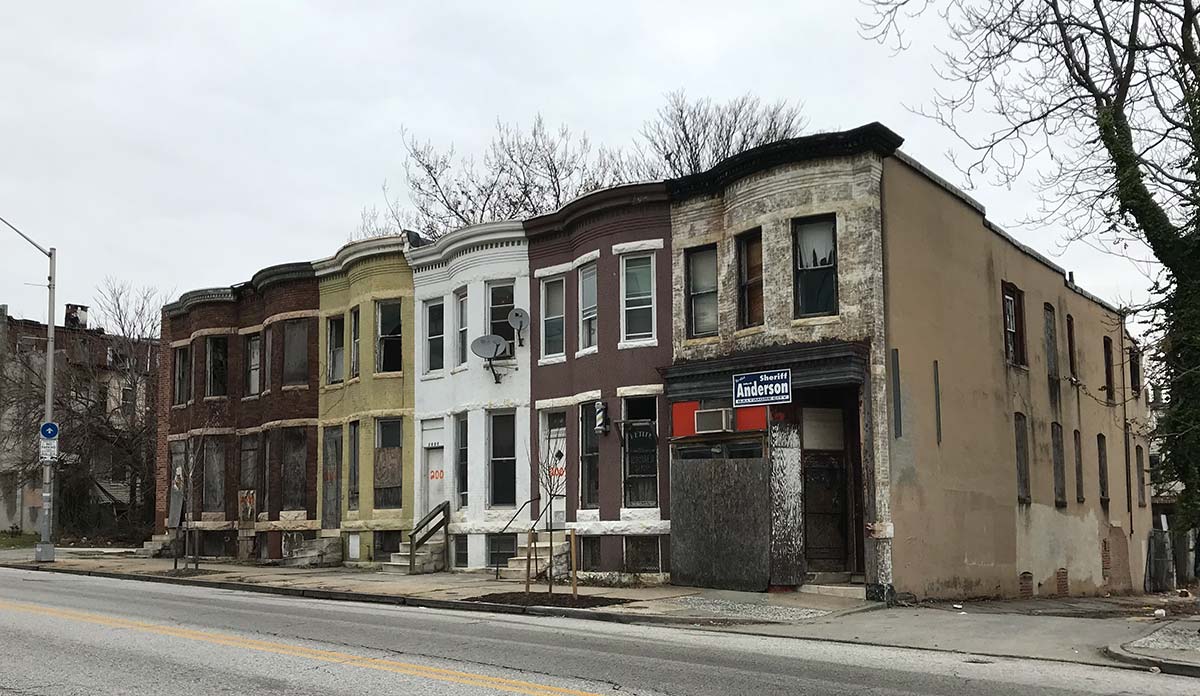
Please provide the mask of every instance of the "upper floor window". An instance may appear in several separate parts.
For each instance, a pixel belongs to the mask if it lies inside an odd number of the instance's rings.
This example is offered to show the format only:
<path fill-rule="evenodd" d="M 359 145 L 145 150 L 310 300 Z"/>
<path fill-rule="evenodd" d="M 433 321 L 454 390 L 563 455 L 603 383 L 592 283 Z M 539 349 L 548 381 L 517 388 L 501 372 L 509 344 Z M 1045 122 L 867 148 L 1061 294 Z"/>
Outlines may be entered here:
<path fill-rule="evenodd" d="M 1027 504 L 1031 502 L 1029 458 L 1027 420 L 1025 414 L 1016 411 L 1013 418 L 1014 426 L 1017 472 L 1018 498 L 1019 503 Z"/>
<path fill-rule="evenodd" d="M 328 344 L 327 369 L 327 382 L 331 384 L 339 383 L 344 380 L 345 358 L 345 321 L 343 316 L 328 318 L 327 340 Z"/>
<path fill-rule="evenodd" d="M 1111 337 L 1105 336 L 1103 340 L 1105 379 L 1105 397 L 1107 402 L 1111 404 L 1115 402 L 1114 369 L 1113 362 L 1114 358 L 1113 353 L 1113 343 Z"/>
<path fill-rule="evenodd" d="M 831 218 L 793 221 L 793 251 L 795 258 L 794 295 L 794 316 L 799 317 L 838 314 L 835 219 Z"/>
<path fill-rule="evenodd" d="M 1129 349 L 1128 354 L 1130 378 L 1130 387 L 1133 394 L 1134 398 L 1139 398 L 1143 387 L 1142 381 L 1141 358 L 1141 353 L 1139 349 L 1135 347 Z"/>
<path fill-rule="evenodd" d="M 542 301 L 541 306 L 542 320 L 541 353 L 543 357 L 563 355 L 565 351 L 564 316 L 564 290 L 565 280 L 561 277 L 546 280 L 542 281 Z"/>
<path fill-rule="evenodd" d="M 308 355 L 308 321 L 304 319 L 285 320 L 283 328 L 283 385 L 299 385 L 308 383 L 307 359 Z"/>
<path fill-rule="evenodd" d="M 430 372 L 442 370 L 444 365 L 444 303 L 440 300 L 425 303 L 426 350 L 426 371 Z"/>
<path fill-rule="evenodd" d="M 747 328 L 762 325 L 764 321 L 763 304 L 763 282 L 762 237 L 761 229 L 755 229 L 738 236 L 736 241 L 738 268 L 738 328 Z"/>
<path fill-rule="evenodd" d="M 402 317 L 402 306 L 400 300 L 377 301 L 376 336 L 377 340 L 376 357 L 376 372 L 399 372 L 403 370 Z"/>
<path fill-rule="evenodd" d="M 272 346 L 273 340 L 272 336 L 274 332 L 271 326 L 264 326 L 263 333 L 264 337 L 263 352 L 263 391 L 266 392 L 270 390 L 272 382 Z"/>
<path fill-rule="evenodd" d="M 1136 472 L 1136 483 L 1138 488 L 1137 497 L 1137 503 L 1139 507 L 1146 507 L 1147 503 L 1146 489 L 1147 487 L 1144 448 L 1140 445 L 1135 446 Z"/>
<path fill-rule="evenodd" d="M 1076 351 L 1075 329 L 1073 315 L 1067 314 L 1066 319 L 1066 323 L 1068 350 L 1068 358 L 1069 374 L 1071 378 L 1076 379 L 1078 378 Z"/>
<path fill-rule="evenodd" d="M 356 306 L 350 310 L 350 377 L 352 378 L 360 376 L 360 315 L 359 308 Z"/>
<path fill-rule="evenodd" d="M 513 326 L 509 323 L 508 316 L 515 305 L 514 290 L 514 285 L 511 280 L 488 285 L 488 316 L 490 333 L 499 336 L 508 342 L 507 357 L 515 357 L 515 334 Z"/>
<path fill-rule="evenodd" d="M 260 334 L 251 334 L 245 337 L 245 366 L 244 391 L 246 396 L 256 395 L 260 393 L 262 384 L 261 377 L 261 344 L 262 340 Z"/>
<path fill-rule="evenodd" d="M 228 392 L 228 339 L 224 336 L 210 336 L 206 342 L 206 396 L 226 396 Z"/>
<path fill-rule="evenodd" d="M 456 365 L 462 365 L 467 362 L 468 352 L 468 295 L 466 290 L 462 289 L 455 293 L 456 330 L 457 334 L 455 357 Z"/>
<path fill-rule="evenodd" d="M 685 250 L 686 279 L 687 327 L 689 337 L 698 337 L 714 335 L 718 333 L 717 282 L 717 249 L 715 245 Z"/>
<path fill-rule="evenodd" d="M 190 346 L 182 346 L 174 349 L 174 395 L 173 404 L 184 404 L 191 400 L 191 367 Z"/>
<path fill-rule="evenodd" d="M 1052 406 L 1058 406 L 1060 395 L 1060 382 L 1059 361 L 1057 347 L 1057 333 L 1056 312 L 1054 306 L 1049 303 L 1044 303 L 1044 346 L 1050 401 Z"/>
<path fill-rule="evenodd" d="M 1098 473 L 1099 496 L 1102 504 L 1106 505 L 1110 498 L 1107 455 L 1106 438 L 1105 434 L 1097 434 L 1097 451 Z"/>
<path fill-rule="evenodd" d="M 1027 365 L 1023 297 L 1023 292 L 1011 283 L 1006 282 L 1002 283 L 1002 292 L 1005 347 L 1005 355 L 1008 362 L 1015 365 Z"/>
<path fill-rule="evenodd" d="M 654 281 L 653 254 L 634 256 L 622 256 L 622 340 L 627 341 L 649 340 L 654 338 Z"/>
<path fill-rule="evenodd" d="M 579 269 L 579 307 L 580 313 L 579 336 L 579 350 L 596 347 L 598 338 L 597 315 L 597 268 L 594 262 Z"/>

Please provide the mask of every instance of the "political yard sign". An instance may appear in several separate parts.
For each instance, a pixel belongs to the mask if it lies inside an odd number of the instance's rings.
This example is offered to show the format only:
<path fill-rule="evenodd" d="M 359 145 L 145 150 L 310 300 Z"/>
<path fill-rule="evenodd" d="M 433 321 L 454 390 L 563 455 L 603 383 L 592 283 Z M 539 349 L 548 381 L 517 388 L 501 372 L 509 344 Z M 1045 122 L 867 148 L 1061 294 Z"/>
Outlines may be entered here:
<path fill-rule="evenodd" d="M 776 369 L 733 375 L 733 407 L 738 407 L 791 403 L 791 369 Z"/>

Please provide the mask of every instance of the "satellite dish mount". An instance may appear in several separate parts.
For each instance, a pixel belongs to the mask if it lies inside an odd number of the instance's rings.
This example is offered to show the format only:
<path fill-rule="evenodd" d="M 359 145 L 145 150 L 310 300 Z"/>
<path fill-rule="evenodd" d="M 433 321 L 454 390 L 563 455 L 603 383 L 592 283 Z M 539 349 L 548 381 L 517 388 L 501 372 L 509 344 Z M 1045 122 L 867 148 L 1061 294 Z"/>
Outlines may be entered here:
<path fill-rule="evenodd" d="M 508 350 L 508 341 L 502 337 L 494 334 L 487 334 L 473 340 L 470 347 L 474 354 L 486 360 L 487 366 L 492 373 L 496 384 L 502 382 L 494 364 L 494 360 L 506 357 Z"/>
<path fill-rule="evenodd" d="M 523 347 L 523 332 L 529 326 L 530 320 L 528 312 L 521 308 L 515 308 L 509 311 L 507 319 L 508 323 L 514 330 L 519 346 Z"/>

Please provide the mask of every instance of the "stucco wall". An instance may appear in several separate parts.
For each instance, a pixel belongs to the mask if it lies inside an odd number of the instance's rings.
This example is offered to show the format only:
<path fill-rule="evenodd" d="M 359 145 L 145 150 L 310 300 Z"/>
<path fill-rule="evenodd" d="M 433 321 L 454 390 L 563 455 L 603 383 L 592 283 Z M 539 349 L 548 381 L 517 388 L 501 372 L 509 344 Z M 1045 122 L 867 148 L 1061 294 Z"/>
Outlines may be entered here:
<path fill-rule="evenodd" d="M 315 263 L 320 289 L 319 373 L 320 379 L 318 452 L 324 454 L 324 427 L 359 421 L 359 509 L 349 510 L 349 430 L 344 428 L 340 495 L 342 532 L 370 532 L 376 530 L 407 530 L 412 526 L 414 507 L 413 474 L 416 428 L 414 420 L 414 340 L 413 275 L 403 254 L 405 246 L 402 238 L 385 237 L 350 243 L 331 258 Z M 376 418 L 403 418 L 403 473 L 402 508 L 375 510 L 373 465 L 376 437 Z M 400 299 L 403 343 L 402 372 L 375 373 L 376 301 Z M 327 384 L 328 318 L 341 315 L 346 316 L 346 380 L 340 384 Z M 351 346 L 349 312 L 356 305 L 360 312 L 360 375 L 354 379 L 349 376 Z M 367 533 L 360 536 L 361 560 L 388 560 L 375 558 L 373 534 Z M 322 518 L 323 496 L 318 496 L 317 520 Z"/>
<path fill-rule="evenodd" d="M 895 544 L 894 559 L 896 590 L 934 598 L 1018 594 L 1020 573 L 1031 572 L 1035 594 L 1055 594 L 1058 568 L 1067 569 L 1071 594 L 1141 589 L 1150 508 L 1139 508 L 1134 492 L 1132 510 L 1127 509 L 1123 418 L 1142 419 L 1144 403 L 1125 389 L 1129 379 L 1119 316 L 1070 286 L 1063 275 L 986 225 L 982 213 L 895 156 L 884 163 L 884 239 L 887 286 L 888 347 L 899 350 L 901 432 L 896 432 L 890 394 L 888 404 Z M 1023 292 L 1028 367 L 1008 366 L 1004 355 L 1001 281 L 1015 283 Z M 1013 413 L 1028 415 L 1031 504 L 1018 504 Z M 1055 307 L 1061 399 L 1056 407 L 1051 403 L 1044 337 L 1044 302 Z M 1055 507 L 1050 423 L 1062 425 L 1066 476 L 1066 507 Z M 1105 404 L 1102 337 L 1108 335 L 1114 342 L 1116 404 Z M 1111 501 L 1106 508 L 1099 501 L 1097 433 L 1106 434 Z M 1111 536 L 1129 547 L 1112 549 L 1112 559 L 1129 558 L 1128 567 L 1114 566 L 1107 580 L 1101 565 L 1101 540 Z M 1066 315 L 1074 319 L 1078 384 L 1069 381 Z M 1081 430 L 1084 502 L 1077 501 L 1073 430 Z M 938 439 L 933 366 L 937 360 L 940 391 L 941 443 Z M 1137 478 L 1132 450 L 1141 439 L 1130 443 L 1131 478 Z"/>
<path fill-rule="evenodd" d="M 525 232 L 520 222 L 500 222 L 454 230 L 430 245 L 409 251 L 408 258 L 414 269 L 415 303 L 416 422 L 441 421 L 444 479 L 431 483 L 423 466 L 424 446 L 416 452 L 413 486 L 417 499 L 414 515 L 419 517 L 428 512 L 429 503 L 451 500 L 452 518 L 450 534 L 468 534 L 468 566 L 481 568 L 487 564 L 486 534 L 502 532 L 520 506 L 528 500 L 531 488 L 530 449 L 526 441 L 530 428 L 529 416 L 531 328 L 524 329 L 524 346 L 517 344 L 514 359 L 495 361 L 501 382 L 497 384 L 485 361 L 469 352 L 469 342 L 492 331 L 488 324 L 487 288 L 492 281 L 514 281 L 514 306 L 529 310 L 529 267 Z M 488 411 L 514 411 L 516 435 L 516 505 L 491 507 L 488 499 L 489 463 Z M 425 303 L 438 298 L 444 302 L 444 369 L 428 371 Z M 465 413 L 468 419 L 468 506 L 459 507 L 457 483 L 455 416 Z M 457 365 L 456 344 L 458 328 L 456 294 L 466 290 L 468 355 L 464 365 Z M 527 515 L 513 523 L 510 532 L 528 528 Z M 431 486 L 443 493 L 438 500 L 429 501 Z"/>

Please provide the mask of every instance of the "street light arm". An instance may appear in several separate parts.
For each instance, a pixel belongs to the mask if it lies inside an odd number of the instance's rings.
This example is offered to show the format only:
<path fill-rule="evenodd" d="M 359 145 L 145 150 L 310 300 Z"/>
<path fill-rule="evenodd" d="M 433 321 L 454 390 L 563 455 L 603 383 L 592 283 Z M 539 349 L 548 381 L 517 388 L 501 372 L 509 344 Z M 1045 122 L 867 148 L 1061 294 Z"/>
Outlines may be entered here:
<path fill-rule="evenodd" d="M 2 222 L 45 255 L 49 257 L 51 255 L 50 251 L 40 245 L 22 232 L 2 217 L 0 217 L 0 222 Z"/>

